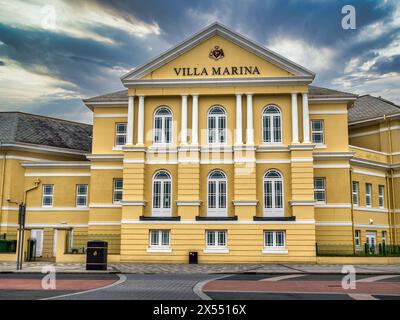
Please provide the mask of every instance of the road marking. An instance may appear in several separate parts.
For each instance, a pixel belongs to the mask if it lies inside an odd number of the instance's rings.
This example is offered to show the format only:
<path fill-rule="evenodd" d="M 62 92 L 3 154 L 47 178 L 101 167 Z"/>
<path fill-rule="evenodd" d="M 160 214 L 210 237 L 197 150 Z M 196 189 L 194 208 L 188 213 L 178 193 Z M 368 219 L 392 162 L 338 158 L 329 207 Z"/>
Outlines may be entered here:
<path fill-rule="evenodd" d="M 295 278 L 307 276 L 304 274 L 292 274 L 290 275 L 277 276 L 275 277 L 267 278 L 259 280 L 260 281 L 281 281 L 283 280 Z"/>
<path fill-rule="evenodd" d="M 355 294 L 348 294 L 348 296 L 355 300 L 380 300 L 376 298 L 369 294 L 363 294 L 359 293 L 361 294 L 353 293 Z"/>
<path fill-rule="evenodd" d="M 230 275 L 223 275 L 225 276 L 221 276 L 214 278 L 206 280 L 196 283 L 196 284 L 193 288 L 193 292 L 202 300 L 214 300 L 206 294 L 204 292 L 202 289 L 206 284 L 213 281 L 222 279 L 228 277 L 232 276 Z"/>
<path fill-rule="evenodd" d="M 376 276 L 365 278 L 356 281 L 359 282 L 374 282 L 382 280 L 387 279 L 398 277 L 400 276 L 398 275 L 379 275 L 381 276 Z"/>
<path fill-rule="evenodd" d="M 77 295 L 98 291 L 110 288 L 116 286 L 125 282 L 127 278 L 125 275 L 123 275 L 117 274 L 117 275 L 119 278 L 119 280 L 109 285 L 102 287 L 84 291 L 73 293 L 44 298 L 38 300 L 50 300 L 67 297 Z"/>

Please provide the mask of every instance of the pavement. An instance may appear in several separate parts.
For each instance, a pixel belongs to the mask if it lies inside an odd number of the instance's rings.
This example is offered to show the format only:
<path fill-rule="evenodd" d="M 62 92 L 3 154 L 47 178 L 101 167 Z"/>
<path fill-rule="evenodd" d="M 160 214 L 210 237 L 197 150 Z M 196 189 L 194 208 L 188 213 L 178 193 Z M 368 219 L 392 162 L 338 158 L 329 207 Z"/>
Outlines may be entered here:
<path fill-rule="evenodd" d="M 133 274 L 230 274 L 240 274 L 244 273 L 267 274 L 300 274 L 304 273 L 311 274 L 341 274 L 343 265 L 315 265 L 293 264 L 200 264 L 196 265 L 180 264 L 155 264 L 133 263 L 125 263 L 109 264 L 107 271 L 86 271 L 85 264 L 73 263 L 35 262 L 24 263 L 22 271 L 17 271 L 14 263 L 0 262 L 0 273 L 41 273 L 44 267 L 49 266 L 53 266 L 57 273 L 110 273 Z M 400 274 L 400 265 L 353 265 L 357 274 Z"/>

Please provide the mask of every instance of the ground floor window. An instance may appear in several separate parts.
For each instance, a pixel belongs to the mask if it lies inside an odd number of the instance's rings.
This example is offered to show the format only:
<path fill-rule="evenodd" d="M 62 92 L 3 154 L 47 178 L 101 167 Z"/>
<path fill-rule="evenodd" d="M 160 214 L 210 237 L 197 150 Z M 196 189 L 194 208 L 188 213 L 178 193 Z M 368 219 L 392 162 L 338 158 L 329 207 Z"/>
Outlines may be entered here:
<path fill-rule="evenodd" d="M 210 230 L 206 231 L 206 248 L 211 249 L 226 249 L 227 247 L 227 231 L 225 230 Z"/>
<path fill-rule="evenodd" d="M 159 248 L 163 249 L 171 247 L 170 246 L 170 231 L 168 230 L 150 230 L 150 248 Z"/>
<path fill-rule="evenodd" d="M 356 247 L 360 247 L 361 245 L 361 231 L 359 230 L 355 230 L 355 245 Z"/>
<path fill-rule="evenodd" d="M 264 247 L 268 249 L 271 248 L 285 248 L 286 244 L 285 243 L 285 231 L 264 231 Z"/>

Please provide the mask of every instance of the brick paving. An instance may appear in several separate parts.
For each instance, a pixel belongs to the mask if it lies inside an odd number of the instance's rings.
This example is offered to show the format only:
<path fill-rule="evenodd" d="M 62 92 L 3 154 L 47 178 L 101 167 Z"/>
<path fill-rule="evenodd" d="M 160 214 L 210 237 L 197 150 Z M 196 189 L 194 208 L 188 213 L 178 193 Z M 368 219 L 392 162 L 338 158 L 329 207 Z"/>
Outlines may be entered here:
<path fill-rule="evenodd" d="M 253 273 L 285 274 L 302 273 L 321 273 L 325 274 L 332 273 L 341 273 L 343 265 L 313 265 L 279 264 L 201 264 L 197 265 L 179 264 L 156 264 L 134 263 L 113 263 L 108 265 L 108 270 L 105 272 L 112 272 L 138 274 L 220 274 Z M 57 272 L 78 273 L 93 273 L 85 270 L 85 264 L 79 263 L 67 263 L 41 262 L 31 262 L 23 264 L 23 270 L 17 272 L 34 272 L 41 273 L 43 266 L 51 265 L 55 267 Z M 354 265 L 355 269 L 358 274 L 400 274 L 400 265 Z M 2 262 L 0 265 L 0 272 L 16 272 L 16 268 L 15 263 L 10 263 Z"/>

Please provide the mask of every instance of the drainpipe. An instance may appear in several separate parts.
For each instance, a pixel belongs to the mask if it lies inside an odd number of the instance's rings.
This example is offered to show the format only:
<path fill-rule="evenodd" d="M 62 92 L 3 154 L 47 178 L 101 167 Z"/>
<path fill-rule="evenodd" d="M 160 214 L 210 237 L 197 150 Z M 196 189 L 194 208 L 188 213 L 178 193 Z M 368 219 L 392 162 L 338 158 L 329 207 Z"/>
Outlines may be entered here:
<path fill-rule="evenodd" d="M 353 185 L 352 187 L 353 181 L 353 170 L 350 166 L 349 172 L 350 184 L 350 196 L 351 210 L 351 214 L 352 232 L 352 238 L 353 248 L 353 252 L 354 256 L 356 253 L 355 241 L 355 237 L 354 218 L 354 207 L 352 191 Z"/>
<path fill-rule="evenodd" d="M 3 211 L 4 190 L 5 180 L 5 176 L 6 158 L 7 153 L 5 150 L 3 157 L 4 157 L 3 160 L 1 174 L 0 194 L 0 222 L 1 224 Z M 3 147 L 2 148 L 2 144 L 0 141 L 0 151 L 2 151 Z M 0 224 L 0 229 L 1 229 L 1 225 Z"/>
<path fill-rule="evenodd" d="M 390 163 L 391 187 L 392 193 L 391 191 L 392 210 L 393 216 L 392 214 L 393 219 L 394 233 L 394 244 L 396 245 L 398 244 L 397 237 L 397 221 L 396 216 L 395 189 L 394 174 L 394 170 L 392 166 L 393 164 L 393 157 L 392 142 L 392 138 L 390 120 L 387 119 L 386 115 L 384 115 L 384 120 L 387 121 L 388 136 L 389 148 L 389 155 Z M 390 211 L 389 214 L 390 216 Z"/>

